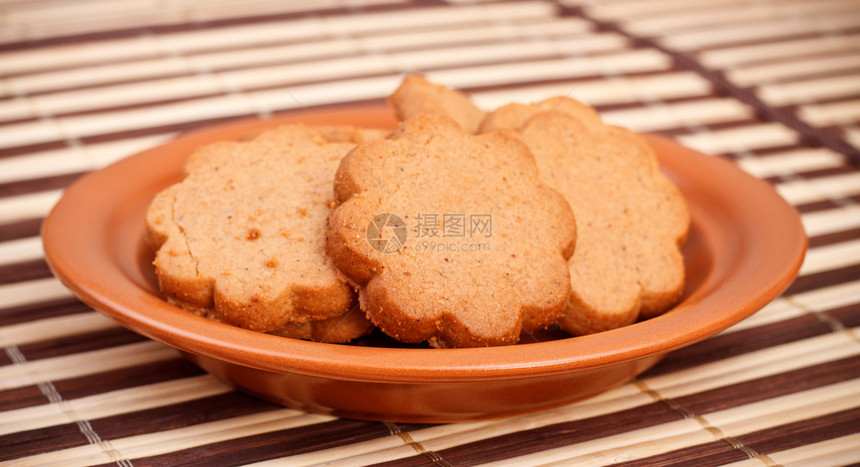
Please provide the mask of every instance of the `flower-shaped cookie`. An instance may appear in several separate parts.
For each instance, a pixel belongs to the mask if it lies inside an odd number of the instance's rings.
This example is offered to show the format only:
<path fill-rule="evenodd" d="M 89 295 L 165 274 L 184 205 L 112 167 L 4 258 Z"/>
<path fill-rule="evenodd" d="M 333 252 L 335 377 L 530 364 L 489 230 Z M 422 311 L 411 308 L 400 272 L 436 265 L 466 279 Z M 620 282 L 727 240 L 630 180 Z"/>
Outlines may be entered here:
<path fill-rule="evenodd" d="M 170 302 L 223 322 L 258 331 L 277 331 L 289 326 L 335 317 L 347 313 L 355 302 L 355 293 L 339 279 L 338 272 L 324 252 L 325 225 L 332 203 L 331 184 L 340 160 L 356 144 L 350 140 L 378 136 L 374 132 L 351 134 L 343 128 L 325 129 L 300 125 L 291 125 L 263 133 L 250 141 L 213 143 L 198 150 L 187 160 L 184 180 L 158 194 L 147 212 L 147 230 L 149 243 L 156 251 L 154 262 L 161 290 Z M 368 327 L 355 326 L 356 333 L 368 332 Z"/>
<path fill-rule="evenodd" d="M 563 194 L 575 212 L 578 229 L 577 249 L 570 261 L 571 294 L 567 309 L 558 323 L 570 333 L 585 334 L 612 329 L 662 313 L 678 301 L 684 289 L 684 265 L 680 247 L 684 243 L 689 223 L 689 214 L 683 197 L 677 188 L 660 172 L 655 154 L 644 140 L 629 130 L 604 124 L 594 110 L 572 99 L 554 98 L 532 105 L 512 104 L 499 108 L 484 120 L 481 131 L 518 130 L 535 156 L 543 180 Z"/>
<path fill-rule="evenodd" d="M 529 331 L 552 325 L 565 307 L 570 288 L 567 260 L 573 252 L 576 235 L 574 216 L 566 200 L 540 180 L 534 158 L 524 144 L 505 131 L 475 136 L 467 132 L 449 117 L 421 114 L 406 121 L 385 140 L 361 144 L 342 160 L 334 181 L 337 206 L 330 216 L 325 250 L 348 280 L 359 287 L 359 302 L 371 321 L 386 333 L 403 342 L 428 341 L 437 348 L 511 344 L 517 342 L 523 330 Z"/>

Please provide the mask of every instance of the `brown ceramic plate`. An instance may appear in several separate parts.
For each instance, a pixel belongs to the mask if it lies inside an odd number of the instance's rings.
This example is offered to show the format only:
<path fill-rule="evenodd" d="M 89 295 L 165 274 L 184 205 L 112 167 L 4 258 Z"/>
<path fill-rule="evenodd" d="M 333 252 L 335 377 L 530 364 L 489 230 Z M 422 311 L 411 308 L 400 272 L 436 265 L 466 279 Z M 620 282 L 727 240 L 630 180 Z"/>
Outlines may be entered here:
<path fill-rule="evenodd" d="M 465 420 L 534 411 L 569 403 L 618 386 L 655 364 L 666 353 L 709 337 L 750 315 L 781 293 L 795 277 L 807 246 L 797 213 L 765 183 L 754 179 L 727 162 L 686 149 L 665 138 L 645 135 L 658 153 L 663 168 L 685 195 L 693 218 L 685 252 L 689 282 L 682 302 L 664 315 L 623 328 L 594 335 L 503 347 L 445 350 L 323 344 L 276 337 L 212 322 L 171 306 L 162 299 L 154 283 L 150 253 L 144 243 L 144 213 L 155 193 L 180 179 L 181 165 L 192 150 L 203 143 L 240 137 L 280 123 L 298 121 L 314 124 L 352 124 L 373 127 L 393 127 L 396 121 L 386 108 L 353 106 L 312 112 L 299 112 L 269 120 L 247 120 L 195 132 L 87 175 L 70 187 L 43 224 L 45 254 L 53 271 L 80 299 L 130 329 L 178 349 L 199 366 L 251 394 L 295 408 L 349 417 L 396 421 L 429 422 Z"/>

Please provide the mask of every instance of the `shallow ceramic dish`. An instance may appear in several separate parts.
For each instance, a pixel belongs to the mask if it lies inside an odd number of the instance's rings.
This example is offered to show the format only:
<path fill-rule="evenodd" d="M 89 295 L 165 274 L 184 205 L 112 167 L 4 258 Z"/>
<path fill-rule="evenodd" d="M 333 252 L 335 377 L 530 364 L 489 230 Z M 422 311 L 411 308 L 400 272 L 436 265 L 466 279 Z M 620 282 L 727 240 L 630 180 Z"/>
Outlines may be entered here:
<path fill-rule="evenodd" d="M 373 420 L 433 422 L 475 419 L 541 410 L 579 400 L 620 385 L 658 362 L 666 353 L 702 340 L 745 318 L 779 295 L 796 276 L 807 245 L 797 213 L 765 183 L 746 175 L 730 163 L 689 150 L 661 137 L 645 136 L 657 152 L 664 170 L 685 194 L 693 218 L 685 253 L 688 281 L 683 301 L 664 315 L 601 334 L 504 347 L 442 350 L 312 343 L 262 334 L 206 320 L 167 304 L 158 293 L 151 264 L 152 255 L 143 243 L 145 210 L 155 193 L 180 179 L 181 165 L 193 149 L 208 142 L 252 135 L 262 128 L 296 120 L 314 124 L 352 124 L 373 127 L 394 127 L 395 119 L 385 107 L 351 107 L 294 113 L 271 120 L 250 120 L 197 131 L 86 176 L 71 186 L 43 224 L 44 248 L 52 270 L 81 300 L 134 331 L 177 348 L 199 366 L 248 393 L 298 409 Z"/>

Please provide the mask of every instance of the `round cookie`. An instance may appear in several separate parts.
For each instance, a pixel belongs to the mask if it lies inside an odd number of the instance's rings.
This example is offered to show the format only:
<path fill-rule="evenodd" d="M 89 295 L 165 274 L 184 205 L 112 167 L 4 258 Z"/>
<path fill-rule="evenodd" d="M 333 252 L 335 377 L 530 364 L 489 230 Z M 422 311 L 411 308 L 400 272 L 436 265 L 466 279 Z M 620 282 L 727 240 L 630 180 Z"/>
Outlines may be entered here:
<path fill-rule="evenodd" d="M 301 323 L 289 323 L 284 327 L 267 333 L 283 337 L 331 343 L 345 343 L 370 333 L 374 327 L 372 323 L 366 317 L 357 304 L 345 314 L 321 320 L 310 321 Z"/>
<path fill-rule="evenodd" d="M 603 124 L 595 112 L 588 107 L 571 99 L 555 98 L 533 105 L 514 104 L 500 108 L 486 118 L 481 131 L 493 131 L 501 128 L 516 129 L 534 154 L 543 180 L 563 194 L 575 212 L 578 231 L 577 249 L 570 261 L 571 293 L 568 305 L 558 324 L 573 334 L 585 334 L 609 330 L 660 314 L 676 304 L 684 290 L 684 264 L 680 249 L 685 240 L 689 224 L 689 214 L 683 197 L 677 188 L 661 173 L 653 150 L 637 134 L 625 129 Z"/>
<path fill-rule="evenodd" d="M 532 331 L 555 323 L 566 305 L 570 284 L 567 262 L 573 251 L 576 236 L 574 216 L 564 198 L 541 181 L 532 155 L 524 145 L 505 131 L 472 136 L 452 119 L 439 115 L 420 115 L 406 121 L 385 140 L 361 144 L 343 159 L 335 177 L 336 206 L 329 219 L 325 250 L 344 275 L 359 288 L 359 302 L 370 319 L 385 333 L 403 342 L 427 341 L 438 348 L 516 344 L 522 331 Z"/>
<path fill-rule="evenodd" d="M 274 331 L 290 325 L 338 317 L 348 312 L 355 302 L 355 292 L 340 280 L 336 269 L 324 253 L 325 225 L 332 201 L 331 183 L 340 160 L 355 144 L 352 140 L 377 135 L 343 128 L 328 129 L 301 125 L 291 125 L 264 132 L 248 141 L 215 143 L 200 149 L 188 159 L 183 181 L 168 188 L 157 195 L 147 211 L 147 234 L 150 245 L 156 250 L 154 263 L 160 288 L 169 301 L 222 322 L 257 331 Z"/>
<path fill-rule="evenodd" d="M 484 112 L 473 104 L 467 95 L 459 91 L 429 82 L 424 77 L 417 75 L 407 75 L 401 84 L 388 99 L 399 119 L 404 120 L 418 115 L 425 114 L 445 115 L 453 119 L 470 133 L 476 133 L 485 116 Z"/>

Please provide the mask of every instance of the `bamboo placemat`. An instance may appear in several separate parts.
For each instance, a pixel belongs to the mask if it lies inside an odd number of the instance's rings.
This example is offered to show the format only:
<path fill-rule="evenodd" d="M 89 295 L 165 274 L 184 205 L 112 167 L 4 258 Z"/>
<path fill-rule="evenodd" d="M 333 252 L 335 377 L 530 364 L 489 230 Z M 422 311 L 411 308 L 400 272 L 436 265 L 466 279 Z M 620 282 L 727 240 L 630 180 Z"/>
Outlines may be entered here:
<path fill-rule="evenodd" d="M 438 465 L 841 465 L 860 462 L 860 57 L 860 4 L 854 0 L 697 0 L 494 2 L 381 0 L 325 1 L 312 6 L 271 0 L 76 1 L 0 0 L 0 348 L 0 462 L 11 465 L 331 464 Z M 381 100 L 411 70 L 471 93 L 483 108 L 568 93 L 597 107 L 608 121 L 643 131 L 661 132 L 704 152 L 735 161 L 744 170 L 768 181 L 800 211 L 811 245 L 799 278 L 786 293 L 751 318 L 706 341 L 675 352 L 633 382 L 589 400 L 545 412 L 497 420 L 441 425 L 417 425 L 353 421 L 281 408 L 234 391 L 182 359 L 176 351 L 126 330 L 76 300 L 47 270 L 38 234 L 40 222 L 67 186 L 80 175 L 167 140 L 184 131 L 230 119 L 340 103 Z"/>

